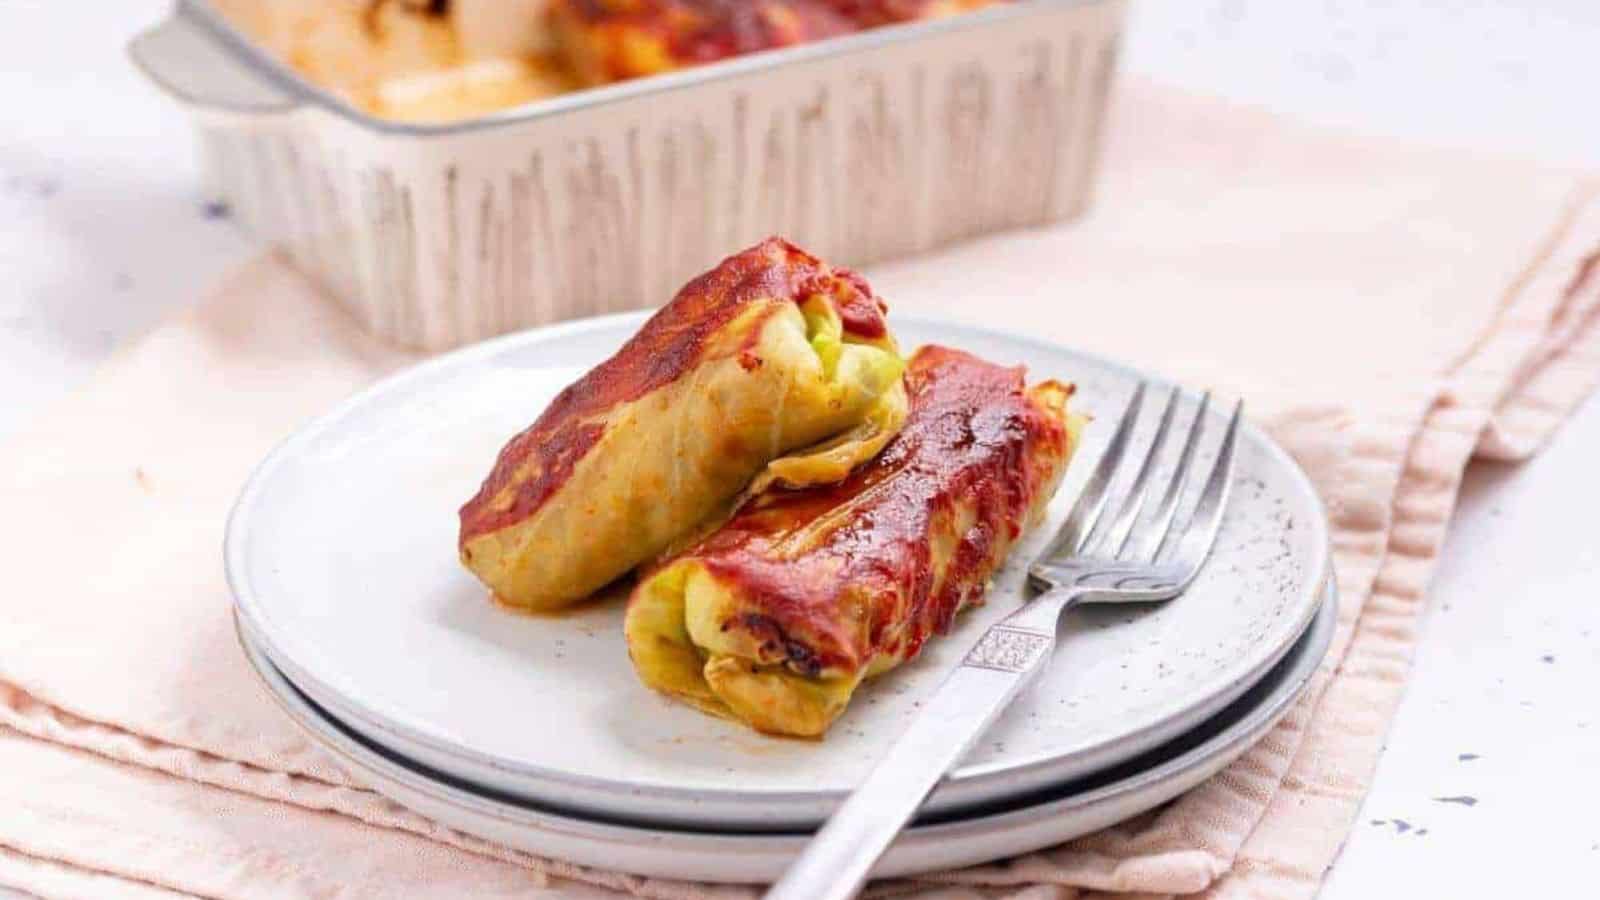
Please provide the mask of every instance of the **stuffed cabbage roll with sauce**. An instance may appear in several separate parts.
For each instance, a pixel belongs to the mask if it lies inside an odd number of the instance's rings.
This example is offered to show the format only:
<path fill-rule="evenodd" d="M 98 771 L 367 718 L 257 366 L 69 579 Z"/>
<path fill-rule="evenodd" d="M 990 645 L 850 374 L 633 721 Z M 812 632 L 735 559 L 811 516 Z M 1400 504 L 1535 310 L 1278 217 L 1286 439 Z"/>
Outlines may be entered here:
<path fill-rule="evenodd" d="M 924 347 L 912 358 L 906 377 L 911 409 L 904 427 L 879 456 L 838 483 L 799 489 L 775 486 L 747 499 L 729 521 L 702 541 L 643 575 L 630 598 L 624 627 L 635 670 L 647 685 L 710 712 L 742 721 L 765 733 L 819 737 L 842 712 L 859 683 L 915 656 L 930 637 L 947 632 L 960 609 L 982 601 L 987 581 L 1025 530 L 1040 519 L 1078 442 L 1083 419 L 1066 411 L 1072 388 L 1051 380 L 1025 387 L 1023 369 L 1001 367 L 947 347 Z"/>
<path fill-rule="evenodd" d="M 545 611 L 574 603 L 726 514 L 740 492 L 776 483 L 798 486 L 840 480 L 856 465 L 876 455 L 904 422 L 906 406 L 902 359 L 886 324 L 886 307 L 857 275 L 828 265 L 776 237 L 729 258 L 689 283 L 615 354 L 559 394 L 533 425 L 506 444 L 480 490 L 460 511 L 459 554 L 463 563 L 507 605 Z"/>

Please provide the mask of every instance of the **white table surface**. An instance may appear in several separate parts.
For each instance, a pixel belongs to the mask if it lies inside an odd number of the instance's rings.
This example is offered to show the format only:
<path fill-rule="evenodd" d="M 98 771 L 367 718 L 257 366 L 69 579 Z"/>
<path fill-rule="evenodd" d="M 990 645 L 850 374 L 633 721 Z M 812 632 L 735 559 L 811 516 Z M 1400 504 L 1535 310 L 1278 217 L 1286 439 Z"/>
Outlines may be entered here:
<path fill-rule="evenodd" d="M 1329 898 L 1520 896 L 1542 887 L 1555 896 L 1584 896 L 1600 872 L 1600 536 L 1595 509 L 1600 498 L 1600 399 L 1595 399 L 1531 465 L 1473 468 L 1432 596 L 1417 664 L 1368 800 L 1323 892 Z M 162 14 L 162 0 L 70 4 L 52 0 L 4 0 L 0 10 L 0 241 L 0 440 L 23 426 L 92 371 L 118 344 L 140 333 L 254 250 L 227 220 L 206 217 L 195 193 L 192 150 L 184 116 L 136 75 L 121 53 L 127 37 Z M 1200 0 L 1188 3 L 1137 0 L 1125 59 L 1129 69 L 1336 126 L 1600 167 L 1600 4 L 1590 0 L 1526 0 L 1517 8 L 1433 0 Z"/>

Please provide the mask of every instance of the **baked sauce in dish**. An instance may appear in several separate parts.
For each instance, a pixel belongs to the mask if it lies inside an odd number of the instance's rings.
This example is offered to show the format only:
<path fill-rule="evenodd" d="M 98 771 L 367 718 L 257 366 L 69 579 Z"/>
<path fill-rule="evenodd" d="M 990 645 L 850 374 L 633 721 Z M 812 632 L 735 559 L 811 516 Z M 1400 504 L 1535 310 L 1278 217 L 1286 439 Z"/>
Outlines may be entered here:
<path fill-rule="evenodd" d="M 212 0 L 225 18 L 309 80 L 373 115 L 394 120 L 441 122 L 472 118 L 561 93 L 894 24 L 950 16 L 1008 0 Z"/>
<path fill-rule="evenodd" d="M 533 425 L 513 438 L 503 449 L 480 489 L 460 510 L 460 541 L 463 547 L 476 537 L 531 515 L 561 487 L 572 470 L 606 430 L 602 414 L 678 380 L 706 360 L 714 337 L 751 304 L 776 298 L 797 304 L 813 296 L 830 297 L 846 336 L 877 341 L 887 337 L 886 305 L 854 271 L 833 268 L 786 240 L 771 237 L 690 281 L 613 355 L 558 394 Z M 768 304 L 754 318 L 741 323 L 738 356 L 746 369 L 764 364 L 752 347 L 761 333 L 760 323 L 780 309 Z M 522 478 L 533 455 L 539 456 L 536 475 Z"/>

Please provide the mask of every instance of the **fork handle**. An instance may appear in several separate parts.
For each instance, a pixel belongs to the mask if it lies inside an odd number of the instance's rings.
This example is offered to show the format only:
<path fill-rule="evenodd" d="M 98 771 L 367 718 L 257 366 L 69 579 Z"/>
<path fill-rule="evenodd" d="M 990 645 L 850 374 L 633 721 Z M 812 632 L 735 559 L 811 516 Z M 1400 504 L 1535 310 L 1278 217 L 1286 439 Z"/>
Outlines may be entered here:
<path fill-rule="evenodd" d="M 766 900 L 849 900 L 866 880 L 871 869 L 944 775 L 959 762 L 1005 707 L 1043 667 L 1055 645 L 1055 622 L 1072 597 L 1064 592 L 1049 592 L 1028 603 L 1007 619 L 990 627 L 922 708 L 914 720 L 841 807 L 829 819 L 779 881 L 766 893 Z"/>

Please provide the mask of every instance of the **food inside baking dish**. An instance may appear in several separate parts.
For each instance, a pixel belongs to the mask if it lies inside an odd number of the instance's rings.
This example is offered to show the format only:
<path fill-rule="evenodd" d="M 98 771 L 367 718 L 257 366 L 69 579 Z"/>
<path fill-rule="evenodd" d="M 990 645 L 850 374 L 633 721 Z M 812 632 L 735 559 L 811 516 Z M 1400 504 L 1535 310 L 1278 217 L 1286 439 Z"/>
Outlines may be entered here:
<path fill-rule="evenodd" d="M 566 64 L 585 83 L 596 84 L 650 75 L 763 50 L 819 40 L 883 25 L 943 17 L 993 4 L 999 0 L 550 0 L 549 18 Z"/>
<path fill-rule="evenodd" d="M 228 20 L 312 82 L 373 115 L 401 121 L 449 121 L 470 118 L 561 93 L 893 24 L 954 15 L 1007 0 L 214 0 L 214 5 Z"/>
<path fill-rule="evenodd" d="M 928 639 L 948 631 L 958 611 L 982 600 L 988 580 L 1026 529 L 1039 521 L 1075 448 L 1084 419 L 1066 410 L 1071 388 L 1051 380 L 1025 386 L 1023 369 L 998 366 L 959 350 L 930 346 L 916 352 L 905 375 L 911 410 L 903 428 L 880 454 L 841 482 L 798 489 L 773 484 L 746 500 L 726 524 L 643 576 L 629 601 L 624 627 L 631 660 L 645 684 L 708 712 L 744 722 L 765 733 L 819 737 L 843 711 L 861 682 L 913 658 Z"/>

